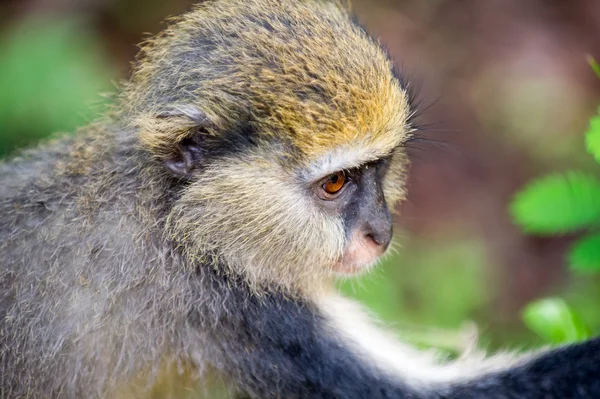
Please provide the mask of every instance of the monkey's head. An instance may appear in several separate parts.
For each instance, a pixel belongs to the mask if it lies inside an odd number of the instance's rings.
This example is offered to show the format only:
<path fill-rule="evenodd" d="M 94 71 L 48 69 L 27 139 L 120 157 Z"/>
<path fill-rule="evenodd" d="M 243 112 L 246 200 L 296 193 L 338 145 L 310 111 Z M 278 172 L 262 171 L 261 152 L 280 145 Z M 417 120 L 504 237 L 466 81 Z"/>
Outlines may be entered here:
<path fill-rule="evenodd" d="M 143 47 L 136 71 L 124 91 L 121 117 L 138 131 L 141 145 L 168 176 L 177 178 L 180 194 L 168 217 L 168 233 L 187 254 L 241 276 L 257 286 L 264 284 L 292 290 L 314 289 L 330 276 L 356 274 L 369 268 L 387 249 L 393 233 L 390 211 L 403 196 L 407 160 L 402 144 L 410 137 L 408 98 L 386 54 L 335 1 L 287 0 L 221 0 L 204 3 Z"/>

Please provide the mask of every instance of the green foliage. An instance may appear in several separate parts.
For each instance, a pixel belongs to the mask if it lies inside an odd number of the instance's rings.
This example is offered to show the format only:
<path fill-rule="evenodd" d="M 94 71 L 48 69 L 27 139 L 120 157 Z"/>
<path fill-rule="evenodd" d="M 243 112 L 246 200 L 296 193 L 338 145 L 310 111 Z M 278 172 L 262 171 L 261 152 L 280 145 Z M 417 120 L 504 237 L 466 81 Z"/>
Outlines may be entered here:
<path fill-rule="evenodd" d="M 546 341 L 555 344 L 578 342 L 586 339 L 590 337 L 589 329 L 584 324 L 576 313 L 568 306 L 564 300 L 557 298 L 547 298 L 529 304 L 522 313 L 522 317 L 526 325 Z"/>
<path fill-rule="evenodd" d="M 545 235 L 572 232 L 582 229 L 597 230 L 600 225 L 600 181 L 594 176 L 582 172 L 574 171 L 561 174 L 555 174 L 536 179 L 515 196 L 510 208 L 513 219 L 525 232 Z M 568 258 L 572 269 L 579 272 L 587 272 L 600 271 L 600 235 L 593 234 L 575 243 L 569 254 Z M 586 134 L 586 138 L 588 149 L 600 163 L 600 116 L 596 116 L 591 119 L 590 127 Z"/>
<path fill-rule="evenodd" d="M 0 121 L 0 155 L 18 146 L 23 146 L 49 134 L 61 131 L 71 131 L 99 115 L 99 109 L 90 107 L 93 103 L 100 103 L 101 98 L 97 94 L 111 89 L 112 67 L 101 47 L 99 39 L 80 21 L 69 18 L 45 17 L 34 17 L 23 21 L 4 31 L 0 41 Z"/>
<path fill-rule="evenodd" d="M 510 206 L 510 211 L 515 222 L 526 232 L 545 235 L 568 233 L 584 229 L 591 231 L 573 245 L 568 254 L 568 260 L 572 270 L 581 273 L 589 273 L 600 272 L 600 183 L 596 177 L 586 173 L 576 171 L 546 176 L 535 180 L 516 195 Z M 589 331 L 580 319 L 563 300 L 550 298 L 529 304 L 521 315 L 527 326 L 547 341 L 555 344 L 582 340 L 589 337 Z M 600 108 L 598 114 L 590 119 L 590 124 L 586 134 L 586 145 L 589 152 L 600 164 Z M 590 58 L 589 63 L 600 78 L 600 67 L 594 59 Z"/>
<path fill-rule="evenodd" d="M 574 270 L 581 272 L 596 272 L 600 270 L 600 233 L 597 233 L 583 238 L 574 244 L 569 253 L 569 262 Z"/>
<path fill-rule="evenodd" d="M 597 62 L 593 57 L 588 55 L 587 58 L 588 62 L 593 70 L 600 79 L 600 66 Z"/>
<path fill-rule="evenodd" d="M 526 232 L 541 234 L 552 234 L 570 232 L 595 223 L 600 222 L 600 181 L 594 177 L 580 172 L 571 172 L 563 174 L 550 175 L 533 181 L 524 190 L 517 194 L 510 209 L 514 219 Z"/>
<path fill-rule="evenodd" d="M 586 133 L 586 144 L 588 152 L 593 155 L 596 161 L 600 163 L 600 108 L 598 111 L 599 115 L 592 117 L 590 121 L 590 125 L 588 130 Z"/>

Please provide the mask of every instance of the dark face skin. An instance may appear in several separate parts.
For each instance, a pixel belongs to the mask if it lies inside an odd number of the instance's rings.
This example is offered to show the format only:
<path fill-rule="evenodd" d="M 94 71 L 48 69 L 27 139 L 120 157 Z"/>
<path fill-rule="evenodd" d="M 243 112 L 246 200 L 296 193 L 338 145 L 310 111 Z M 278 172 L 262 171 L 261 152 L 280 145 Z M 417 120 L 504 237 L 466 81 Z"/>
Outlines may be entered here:
<path fill-rule="evenodd" d="M 344 255 L 335 266 L 335 271 L 344 274 L 355 274 L 374 262 L 388 247 L 392 237 L 392 218 L 383 193 L 382 181 L 388 167 L 388 159 L 381 159 L 351 170 L 338 172 L 329 176 L 315 184 L 314 190 L 323 207 L 342 216 L 344 223 L 347 244 Z"/>

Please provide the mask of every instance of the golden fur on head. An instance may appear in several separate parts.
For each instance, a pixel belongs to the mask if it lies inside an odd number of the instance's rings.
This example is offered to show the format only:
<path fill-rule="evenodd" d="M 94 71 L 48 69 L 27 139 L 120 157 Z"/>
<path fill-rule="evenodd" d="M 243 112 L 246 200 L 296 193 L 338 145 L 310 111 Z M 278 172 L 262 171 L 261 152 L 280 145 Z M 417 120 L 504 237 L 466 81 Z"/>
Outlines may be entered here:
<path fill-rule="evenodd" d="M 202 3 L 160 35 L 144 44 L 136 69 L 122 96 L 120 117 L 139 132 L 140 144 L 159 159 L 166 159 L 174 153 L 183 139 L 200 134 L 202 143 L 225 141 L 229 149 L 196 174 L 171 213 L 168 224 L 172 238 L 180 242 L 188 255 L 243 275 L 255 285 L 270 284 L 292 291 L 314 289 L 331 271 L 329 267 L 343 252 L 346 238 L 340 216 L 328 214 L 316 205 L 305 186 L 330 173 L 392 155 L 392 164 L 383 188 L 390 207 L 404 196 L 404 175 L 407 162 L 401 145 L 410 135 L 408 97 L 393 72 L 393 65 L 383 50 L 358 26 L 352 22 L 346 10 L 337 1 L 303 0 L 219 0 Z M 236 147 L 241 142 L 253 145 Z"/>
<path fill-rule="evenodd" d="M 287 139 L 307 157 L 314 158 L 336 147 L 361 141 L 362 145 L 376 145 L 389 151 L 405 138 L 409 113 L 407 97 L 392 72 L 393 66 L 384 52 L 360 27 L 356 26 L 337 2 L 300 0 L 221 0 L 202 3 L 159 36 L 147 42 L 142 48 L 142 56 L 123 100 L 134 119 L 142 128 L 142 137 L 145 144 L 154 149 L 172 145 L 172 136 L 156 132 L 170 132 L 164 120 L 154 118 L 163 112 L 165 106 L 178 106 L 172 100 L 198 107 L 222 128 L 235 126 L 238 119 L 251 117 L 253 126 L 260 134 Z M 182 126 L 174 121 L 171 125 L 173 136 Z M 161 91 L 170 93 L 167 99 Z"/>

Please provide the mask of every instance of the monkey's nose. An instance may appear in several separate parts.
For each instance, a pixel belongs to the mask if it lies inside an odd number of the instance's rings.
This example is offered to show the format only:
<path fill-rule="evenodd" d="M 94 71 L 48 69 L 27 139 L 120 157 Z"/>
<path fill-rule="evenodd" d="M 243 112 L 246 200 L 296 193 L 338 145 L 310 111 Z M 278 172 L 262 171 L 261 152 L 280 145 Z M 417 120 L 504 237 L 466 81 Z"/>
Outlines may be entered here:
<path fill-rule="evenodd" d="M 392 236 L 391 232 L 389 233 L 370 233 L 366 234 L 366 238 L 369 240 L 378 247 L 379 247 L 380 252 L 384 252 L 390 244 Z"/>
<path fill-rule="evenodd" d="M 384 252 L 390 244 L 393 235 L 392 218 L 387 209 L 380 212 L 369 220 L 363 225 L 363 231 L 366 239 L 367 239 L 380 248 L 380 252 Z"/>
<path fill-rule="evenodd" d="M 371 239 L 375 244 L 379 246 L 386 247 L 389 243 L 389 239 L 385 238 L 381 238 L 383 237 L 381 235 L 367 234 L 367 238 Z"/>
<path fill-rule="evenodd" d="M 391 223 L 389 224 L 385 223 L 385 225 L 379 226 L 374 226 L 371 224 L 369 225 L 367 230 L 365 233 L 366 238 L 372 242 L 378 247 L 381 252 L 385 251 L 389 245 L 391 241 L 393 233 Z"/>

